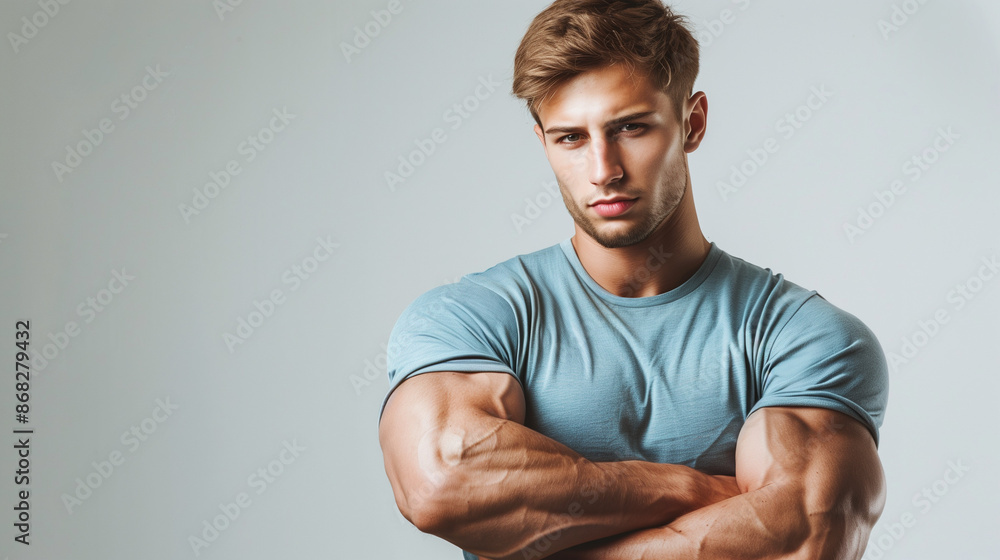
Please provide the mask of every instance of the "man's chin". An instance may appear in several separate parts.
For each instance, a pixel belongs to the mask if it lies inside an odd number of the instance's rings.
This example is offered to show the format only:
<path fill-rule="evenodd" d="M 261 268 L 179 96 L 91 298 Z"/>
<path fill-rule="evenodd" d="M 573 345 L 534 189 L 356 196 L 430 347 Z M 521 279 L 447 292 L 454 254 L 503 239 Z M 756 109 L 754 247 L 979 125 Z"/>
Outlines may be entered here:
<path fill-rule="evenodd" d="M 626 239 L 594 239 L 605 248 L 612 249 L 623 248 L 633 246 L 644 240 L 642 239 L 624 238 Z"/>
<path fill-rule="evenodd" d="M 598 228 L 593 228 L 588 233 L 592 239 L 605 248 L 612 249 L 627 247 L 635 245 L 644 241 L 649 237 L 649 233 L 643 233 L 637 226 L 633 226 L 626 228 L 617 228 L 617 231 L 606 231 L 611 228 L 605 228 L 605 232 Z"/>

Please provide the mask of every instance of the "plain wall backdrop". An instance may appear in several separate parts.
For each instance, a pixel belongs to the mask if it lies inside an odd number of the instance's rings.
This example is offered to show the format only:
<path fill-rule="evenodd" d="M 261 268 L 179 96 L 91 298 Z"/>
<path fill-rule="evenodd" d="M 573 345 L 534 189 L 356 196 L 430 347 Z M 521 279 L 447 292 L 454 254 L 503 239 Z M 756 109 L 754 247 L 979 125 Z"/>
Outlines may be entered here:
<path fill-rule="evenodd" d="M 0 557 L 19 559 L 191 558 L 460 559 L 459 548 L 413 528 L 396 510 L 377 439 L 378 410 L 388 385 L 384 346 L 397 316 L 420 293 L 515 256 L 548 247 L 572 235 L 572 221 L 561 201 L 547 196 L 553 176 L 522 104 L 509 94 L 515 48 L 544 0 L 485 2 L 456 0 L 83 2 L 39 0 L 0 3 L 0 270 L 0 357 L 8 373 L 0 384 L 0 512 Z M 694 23 L 703 45 L 697 87 L 709 97 L 708 137 L 689 160 L 698 214 L 707 237 L 734 255 L 779 273 L 865 320 L 894 359 L 880 453 L 887 473 L 888 501 L 866 558 L 996 558 L 998 548 L 996 412 L 1000 275 L 984 264 L 1000 258 L 996 154 L 1000 149 L 1000 6 L 991 0 L 848 0 L 836 3 L 781 0 L 685 0 L 671 4 Z M 16 422 L 15 341 L 17 320 L 30 320 L 31 379 L 28 423 Z M 30 485 L 14 485 L 16 429 L 31 428 Z M 30 488 L 30 547 L 15 542 L 16 491 Z"/>

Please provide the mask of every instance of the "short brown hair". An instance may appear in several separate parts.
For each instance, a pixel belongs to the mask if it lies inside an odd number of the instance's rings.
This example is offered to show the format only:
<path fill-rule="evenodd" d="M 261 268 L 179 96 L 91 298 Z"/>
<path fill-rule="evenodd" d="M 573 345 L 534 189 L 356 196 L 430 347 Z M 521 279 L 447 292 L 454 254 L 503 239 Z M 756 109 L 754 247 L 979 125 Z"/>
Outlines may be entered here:
<path fill-rule="evenodd" d="M 529 110 L 539 125 L 538 107 L 552 91 L 566 81 L 584 72 L 619 63 L 646 73 L 656 88 L 670 95 L 679 119 L 684 102 L 690 97 L 699 69 L 699 44 L 688 27 L 686 18 L 676 14 L 659 0 L 557 0 L 535 17 L 518 47 L 514 60 L 513 94 L 526 102 Z"/>

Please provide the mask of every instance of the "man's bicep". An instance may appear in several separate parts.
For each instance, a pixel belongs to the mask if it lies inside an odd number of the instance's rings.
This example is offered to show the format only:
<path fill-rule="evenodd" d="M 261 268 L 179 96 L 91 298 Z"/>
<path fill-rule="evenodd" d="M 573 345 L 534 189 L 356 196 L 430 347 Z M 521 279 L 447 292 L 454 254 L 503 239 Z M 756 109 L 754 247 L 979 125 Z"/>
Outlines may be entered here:
<path fill-rule="evenodd" d="M 769 407 L 759 409 L 748 417 L 737 442 L 736 475 L 742 492 L 751 492 L 774 484 L 791 490 L 796 499 L 789 505 L 802 517 L 803 527 L 811 532 L 828 531 L 845 543 L 865 543 L 885 504 L 884 475 L 873 437 L 865 425 L 850 416 L 833 410 L 808 407 Z"/>
<path fill-rule="evenodd" d="M 420 460 L 420 444 L 432 434 L 438 434 L 452 422 L 462 423 L 477 415 L 486 415 L 523 424 L 525 413 L 524 395 L 517 379 L 506 372 L 487 372 L 471 373 L 447 371 L 438 371 L 412 375 L 403 380 L 388 397 L 379 424 L 379 439 L 385 458 L 386 468 L 394 487 L 406 485 L 407 479 L 414 476 L 413 462 Z"/>
<path fill-rule="evenodd" d="M 525 415 L 525 398 L 519 380 L 508 372 L 474 372 L 435 371 L 411 375 L 403 380 L 387 397 L 379 428 L 388 416 L 395 416 L 410 421 L 457 413 L 480 412 L 503 419 L 511 420 L 523 424 Z"/>
<path fill-rule="evenodd" d="M 441 448 L 440 435 L 447 433 L 445 427 L 453 423 L 463 423 L 477 415 L 487 415 L 523 424 L 525 412 L 524 396 L 517 378 L 506 372 L 467 372 L 437 371 L 412 375 L 402 381 L 388 397 L 379 424 L 379 440 L 383 453 L 386 472 L 394 491 L 398 507 L 409 520 L 420 509 L 421 503 L 431 497 L 435 486 L 442 482 L 427 473 L 433 471 L 434 458 L 426 456 Z"/>

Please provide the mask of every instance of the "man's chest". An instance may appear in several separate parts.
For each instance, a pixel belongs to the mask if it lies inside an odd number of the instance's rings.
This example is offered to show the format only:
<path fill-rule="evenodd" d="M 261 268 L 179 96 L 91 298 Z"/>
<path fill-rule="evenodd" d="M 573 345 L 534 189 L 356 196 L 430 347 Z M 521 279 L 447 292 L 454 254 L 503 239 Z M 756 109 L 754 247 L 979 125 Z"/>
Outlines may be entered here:
<path fill-rule="evenodd" d="M 524 383 L 527 408 L 526 425 L 570 447 L 591 460 L 604 461 L 636 459 L 686 465 L 713 472 L 732 474 L 737 435 L 757 397 L 756 383 L 739 337 L 724 331 L 725 326 L 715 325 L 701 332 L 688 328 L 654 334 L 621 328 L 595 330 L 571 323 L 540 328 L 519 373 Z"/>

